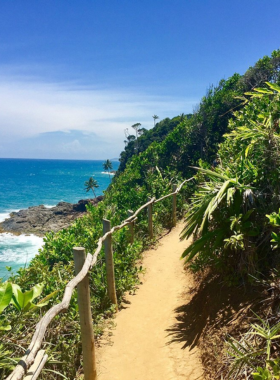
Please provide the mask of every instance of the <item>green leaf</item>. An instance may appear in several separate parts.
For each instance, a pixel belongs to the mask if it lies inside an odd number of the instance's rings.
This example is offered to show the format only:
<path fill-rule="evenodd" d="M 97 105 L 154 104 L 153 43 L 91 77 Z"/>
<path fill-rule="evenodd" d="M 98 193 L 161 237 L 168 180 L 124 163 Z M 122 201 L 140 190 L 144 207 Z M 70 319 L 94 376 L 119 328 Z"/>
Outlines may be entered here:
<path fill-rule="evenodd" d="M 251 148 L 252 148 L 252 144 L 250 144 L 246 147 L 245 152 L 245 157 L 247 158 L 248 155 Z"/>
<path fill-rule="evenodd" d="M 17 284 L 12 284 L 12 288 L 13 292 L 11 303 L 16 307 L 18 311 L 21 311 L 23 307 L 24 303 L 24 299 L 23 294 L 20 288 Z"/>
<path fill-rule="evenodd" d="M 233 186 L 231 189 L 230 187 L 227 191 L 227 205 L 230 206 L 230 204 L 234 203 L 233 202 L 233 196 L 236 190 Z"/>
<path fill-rule="evenodd" d="M 243 216 L 242 220 L 243 218 L 243 222 L 244 221 L 248 220 L 251 215 L 255 210 L 256 209 L 251 209 Z"/>
<path fill-rule="evenodd" d="M 254 91 L 266 94 L 273 94 L 273 92 L 267 89 L 263 88 L 255 88 Z"/>
<path fill-rule="evenodd" d="M 205 230 L 205 226 L 206 220 L 210 218 L 210 217 L 226 195 L 226 191 L 231 182 L 232 181 L 228 180 L 224 182 L 217 194 L 216 197 L 211 200 L 205 212 L 203 220 L 201 224 L 200 229 L 203 232 Z"/>
<path fill-rule="evenodd" d="M 201 251 L 205 244 L 209 242 L 209 238 L 210 239 L 217 234 L 217 231 L 212 231 L 205 234 L 200 238 L 190 245 L 183 253 L 181 257 L 182 258 L 188 257 L 186 261 L 188 262 L 200 251 Z"/>
<path fill-rule="evenodd" d="M 33 288 L 31 289 L 30 290 L 23 293 L 23 302 L 22 309 L 28 310 L 28 307 L 31 303 L 34 297 L 33 293 L 33 291 L 34 293 Z"/>
<path fill-rule="evenodd" d="M 245 95 L 248 95 L 252 97 L 262 98 L 263 96 L 264 95 L 253 92 L 246 92 Z"/>
<path fill-rule="evenodd" d="M 38 283 L 40 284 L 36 284 L 31 290 L 33 291 L 33 297 L 31 301 L 32 301 L 36 298 L 40 296 L 42 292 L 44 287 L 44 283 Z"/>
<path fill-rule="evenodd" d="M 20 288 L 17 284 L 12 284 L 13 294 L 11 303 L 20 311 L 28 311 L 37 306 L 32 303 L 34 299 L 41 295 L 44 285 L 43 283 L 39 283 L 34 286 L 29 290 L 23 293 Z M 42 301 L 37 307 L 41 307 L 48 303 L 42 303 Z"/>
<path fill-rule="evenodd" d="M 0 331 L 7 331 L 11 330 L 11 325 L 0 325 Z"/>
<path fill-rule="evenodd" d="M 230 179 L 228 177 L 219 173 L 218 172 L 207 169 L 202 168 L 198 167 L 191 166 L 191 168 L 193 168 L 202 172 L 207 175 L 211 178 L 212 177 L 216 177 L 221 179 L 225 181 Z"/>
<path fill-rule="evenodd" d="M 50 299 L 55 296 L 58 292 L 58 290 L 56 290 L 45 297 L 35 306 L 40 307 L 47 305 L 48 304 Z"/>
<path fill-rule="evenodd" d="M 265 82 L 267 85 L 275 91 L 278 91 L 276 92 L 280 93 L 280 86 L 276 85 L 278 84 L 267 82 Z"/>
<path fill-rule="evenodd" d="M 10 304 L 12 297 L 13 292 L 12 291 L 12 286 L 9 282 L 5 282 L 0 288 L 0 313 L 2 313 L 5 308 Z"/>

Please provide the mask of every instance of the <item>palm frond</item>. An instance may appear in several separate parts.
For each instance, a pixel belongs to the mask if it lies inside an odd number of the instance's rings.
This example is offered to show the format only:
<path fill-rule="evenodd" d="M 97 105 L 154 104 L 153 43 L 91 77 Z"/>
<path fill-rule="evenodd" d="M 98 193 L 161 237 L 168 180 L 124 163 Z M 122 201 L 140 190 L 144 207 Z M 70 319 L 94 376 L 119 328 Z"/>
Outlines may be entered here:
<path fill-rule="evenodd" d="M 206 169 L 199 167 L 190 166 L 190 167 L 195 169 L 205 174 L 210 178 L 218 178 L 223 180 L 224 181 L 228 180 L 229 178 L 224 174 L 219 173 L 218 171 L 214 171 L 212 170 Z"/>
<path fill-rule="evenodd" d="M 203 249 L 207 242 L 209 243 L 209 239 L 210 241 L 217 233 L 217 231 L 210 231 L 197 240 L 186 249 L 183 253 L 181 257 L 181 258 L 185 258 L 187 256 L 186 262 L 188 262 L 192 260 L 198 252 L 199 252 Z"/>

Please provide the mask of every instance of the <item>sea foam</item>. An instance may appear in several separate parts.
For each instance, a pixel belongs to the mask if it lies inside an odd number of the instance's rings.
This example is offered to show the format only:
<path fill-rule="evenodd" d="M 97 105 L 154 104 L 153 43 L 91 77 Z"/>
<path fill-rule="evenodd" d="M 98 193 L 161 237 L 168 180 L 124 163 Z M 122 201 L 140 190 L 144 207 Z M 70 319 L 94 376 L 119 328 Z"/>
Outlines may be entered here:
<path fill-rule="evenodd" d="M 8 213 L 0 213 L 0 222 L 2 222 L 6 219 L 9 218 L 10 213 L 6 212 Z"/>
<path fill-rule="evenodd" d="M 0 262 L 4 263 L 15 262 L 18 264 L 22 264 L 29 263 L 32 258 L 37 254 L 39 249 L 43 246 L 43 238 L 33 235 L 21 235 L 17 236 L 10 233 L 0 233 Z"/>
<path fill-rule="evenodd" d="M 0 215 L 0 223 L 2 222 L 6 219 L 10 217 L 10 213 L 15 212 L 21 211 L 18 209 L 16 210 L 8 210 L 4 212 L 1 212 Z"/>

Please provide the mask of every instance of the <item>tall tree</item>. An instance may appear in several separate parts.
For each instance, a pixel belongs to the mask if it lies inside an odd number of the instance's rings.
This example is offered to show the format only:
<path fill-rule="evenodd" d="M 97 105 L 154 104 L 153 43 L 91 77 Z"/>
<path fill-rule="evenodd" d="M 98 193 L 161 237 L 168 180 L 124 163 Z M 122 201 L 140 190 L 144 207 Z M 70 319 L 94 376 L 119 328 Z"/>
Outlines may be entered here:
<path fill-rule="evenodd" d="M 159 120 L 159 116 L 155 115 L 152 116 L 154 120 L 154 126 L 155 128 L 155 123 L 158 118 Z"/>
<path fill-rule="evenodd" d="M 136 141 L 136 151 L 138 154 L 139 149 L 138 142 L 139 128 L 141 125 L 141 123 L 136 123 L 131 126 L 135 131 Z"/>
<path fill-rule="evenodd" d="M 113 168 L 112 163 L 108 158 L 103 164 L 103 166 L 104 170 L 108 172 L 109 179 L 110 177 L 111 179 L 110 174 L 110 170 L 114 169 Z"/>
<path fill-rule="evenodd" d="M 95 198 L 96 198 L 96 196 L 95 189 L 99 187 L 98 182 L 92 177 L 90 177 L 89 180 L 84 183 L 85 188 L 86 192 L 90 192 L 88 191 L 92 190 Z"/>

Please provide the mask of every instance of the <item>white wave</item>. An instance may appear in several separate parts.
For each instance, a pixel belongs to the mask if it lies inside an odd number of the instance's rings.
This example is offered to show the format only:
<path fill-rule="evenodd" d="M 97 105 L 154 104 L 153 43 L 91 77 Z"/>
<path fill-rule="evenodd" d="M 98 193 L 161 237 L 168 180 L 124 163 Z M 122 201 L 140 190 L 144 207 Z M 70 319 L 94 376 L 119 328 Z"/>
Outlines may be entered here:
<path fill-rule="evenodd" d="M 43 246 L 43 238 L 33 235 L 21 235 L 17 236 L 10 233 L 0 233 L 0 262 L 14 263 L 19 264 L 23 264 L 27 263 L 37 254 L 39 249 Z"/>
<path fill-rule="evenodd" d="M 101 172 L 101 174 L 105 174 L 109 175 L 107 174 L 111 175 L 115 175 L 115 173 L 112 173 L 108 172 L 110 173 L 106 172 Z"/>
<path fill-rule="evenodd" d="M 8 210 L 5 212 L 0 213 L 0 222 L 2 222 L 6 219 L 10 217 L 10 213 L 15 212 L 21 211 L 18 209 L 16 210 Z"/>
<path fill-rule="evenodd" d="M 2 222 L 6 219 L 9 218 L 10 214 L 11 213 L 0 213 L 0 222 Z"/>
<path fill-rule="evenodd" d="M 45 206 L 44 204 L 45 208 L 52 208 L 56 206 L 57 205 L 49 205 L 45 204 Z"/>

